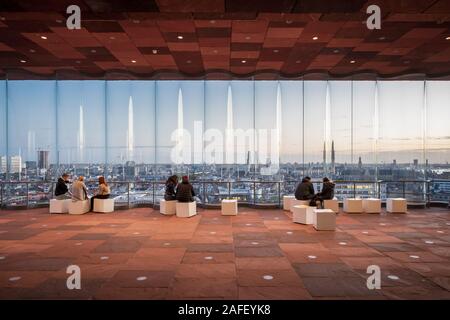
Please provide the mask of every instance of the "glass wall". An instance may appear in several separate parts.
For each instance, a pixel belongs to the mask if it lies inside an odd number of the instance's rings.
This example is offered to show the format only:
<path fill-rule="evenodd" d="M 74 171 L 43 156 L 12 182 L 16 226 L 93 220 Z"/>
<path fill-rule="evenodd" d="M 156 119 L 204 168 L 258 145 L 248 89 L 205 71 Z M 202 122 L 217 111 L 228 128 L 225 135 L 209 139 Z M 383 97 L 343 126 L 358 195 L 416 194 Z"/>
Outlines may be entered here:
<path fill-rule="evenodd" d="M 0 179 L 15 181 L 53 181 L 62 172 L 85 176 L 90 180 L 104 174 L 111 182 L 131 181 L 135 182 L 121 191 L 133 194 L 123 198 L 127 202 L 140 197 L 144 204 L 150 194 L 163 195 L 164 183 L 153 187 L 152 182 L 163 182 L 170 174 L 189 175 L 204 203 L 217 203 L 222 198 L 232 196 L 243 202 L 276 203 L 279 194 L 292 193 L 298 180 L 306 174 L 318 180 L 326 175 L 339 182 L 337 193 L 343 197 L 356 194 L 360 196 L 405 196 L 414 201 L 423 201 L 428 189 L 436 199 L 448 199 L 450 172 L 450 127 L 447 122 L 450 117 L 450 81 L 226 81 L 35 81 L 4 81 L 0 83 Z M 431 187 L 420 181 L 433 180 Z M 387 181 L 380 187 L 378 180 Z"/>

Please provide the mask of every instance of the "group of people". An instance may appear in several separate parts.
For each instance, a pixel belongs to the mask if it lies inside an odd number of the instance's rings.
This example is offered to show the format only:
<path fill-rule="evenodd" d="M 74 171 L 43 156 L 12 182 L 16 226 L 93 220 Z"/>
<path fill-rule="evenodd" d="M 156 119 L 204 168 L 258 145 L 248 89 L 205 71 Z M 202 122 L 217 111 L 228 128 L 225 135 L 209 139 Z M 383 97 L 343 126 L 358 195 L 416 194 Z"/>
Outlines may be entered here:
<path fill-rule="evenodd" d="M 193 188 L 192 184 L 190 184 L 188 176 L 183 176 L 181 183 L 178 183 L 178 177 L 175 175 L 171 175 L 166 182 L 166 185 L 164 199 L 168 201 L 176 200 L 180 202 L 193 202 L 196 195 Z"/>
<path fill-rule="evenodd" d="M 327 177 L 323 178 L 323 185 L 321 191 L 317 193 L 315 193 L 314 187 L 310 177 L 306 176 L 308 177 L 303 178 L 301 182 L 297 187 L 295 193 L 295 198 L 298 200 L 303 200 L 310 201 L 310 206 L 316 206 L 319 208 L 323 208 L 323 200 L 334 199 L 334 190 L 335 184 L 331 181 Z"/>
<path fill-rule="evenodd" d="M 84 182 L 84 177 L 82 176 L 79 177 L 74 181 L 69 189 L 70 182 L 70 178 L 69 174 L 65 173 L 58 179 L 56 184 L 55 191 L 55 198 L 59 200 L 70 199 L 73 201 L 84 201 L 89 199 L 88 190 Z M 110 196 L 110 188 L 103 176 L 100 176 L 98 182 L 98 188 L 94 195 L 90 198 L 91 204 L 90 202 L 91 212 L 93 209 L 94 199 L 108 199 Z"/>

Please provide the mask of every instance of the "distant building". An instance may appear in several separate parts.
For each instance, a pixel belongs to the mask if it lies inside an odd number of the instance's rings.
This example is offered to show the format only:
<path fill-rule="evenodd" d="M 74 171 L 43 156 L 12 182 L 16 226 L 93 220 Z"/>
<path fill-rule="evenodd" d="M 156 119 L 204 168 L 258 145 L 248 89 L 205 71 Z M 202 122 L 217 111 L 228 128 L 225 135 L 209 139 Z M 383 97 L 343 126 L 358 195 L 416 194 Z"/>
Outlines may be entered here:
<path fill-rule="evenodd" d="M 362 160 L 360 156 L 358 162 L 358 167 L 361 168 L 362 168 Z"/>
<path fill-rule="evenodd" d="M 48 169 L 49 167 L 49 151 L 41 150 L 39 150 L 38 153 L 38 168 L 41 169 Z"/>
<path fill-rule="evenodd" d="M 418 159 L 414 159 L 413 162 L 413 164 L 416 168 L 418 165 Z"/>
<path fill-rule="evenodd" d="M 22 157 L 19 155 L 15 156 L 11 156 L 10 161 L 10 173 L 21 173 L 22 169 Z"/>
<path fill-rule="evenodd" d="M 36 161 L 26 161 L 25 164 L 26 169 L 29 170 L 35 170 L 37 169 L 37 165 Z"/>
<path fill-rule="evenodd" d="M 396 166 L 397 164 L 397 163 L 396 159 L 393 159 L 393 166 Z"/>
<path fill-rule="evenodd" d="M 335 172 L 335 153 L 334 144 L 334 140 L 332 141 L 331 150 L 331 169 L 334 174 Z"/>

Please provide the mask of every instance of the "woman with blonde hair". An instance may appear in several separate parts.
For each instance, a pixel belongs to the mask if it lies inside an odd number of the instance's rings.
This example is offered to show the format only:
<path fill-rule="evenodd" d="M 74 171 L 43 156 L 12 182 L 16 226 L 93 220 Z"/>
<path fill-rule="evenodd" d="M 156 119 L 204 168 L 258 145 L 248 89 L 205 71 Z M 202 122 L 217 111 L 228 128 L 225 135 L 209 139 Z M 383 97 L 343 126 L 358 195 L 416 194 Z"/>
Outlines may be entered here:
<path fill-rule="evenodd" d="M 107 183 L 104 177 L 100 175 L 99 180 L 99 184 L 98 189 L 96 193 L 91 199 L 91 212 L 93 209 L 94 203 L 94 199 L 108 199 L 110 196 L 110 188 Z"/>

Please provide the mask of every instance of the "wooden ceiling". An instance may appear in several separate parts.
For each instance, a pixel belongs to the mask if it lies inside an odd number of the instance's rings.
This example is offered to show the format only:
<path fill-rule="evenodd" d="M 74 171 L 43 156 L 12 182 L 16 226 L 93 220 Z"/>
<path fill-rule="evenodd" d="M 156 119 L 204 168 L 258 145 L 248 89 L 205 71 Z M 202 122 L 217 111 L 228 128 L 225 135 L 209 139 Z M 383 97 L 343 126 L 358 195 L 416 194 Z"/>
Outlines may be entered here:
<path fill-rule="evenodd" d="M 0 4 L 0 77 L 14 79 L 49 78 L 70 79 L 97 78 L 120 79 L 125 78 L 148 79 L 219 79 L 242 78 L 266 79 L 310 77 L 355 78 L 361 79 L 378 77 L 387 78 L 450 78 L 450 0 L 338 0 L 330 1 L 308 0 L 281 0 L 273 1 L 251 0 L 78 0 L 2 0 Z M 380 30 L 369 30 L 366 26 L 366 9 L 371 3 L 381 6 L 382 22 Z M 81 30 L 66 29 L 66 7 L 75 3 L 81 7 Z"/>

